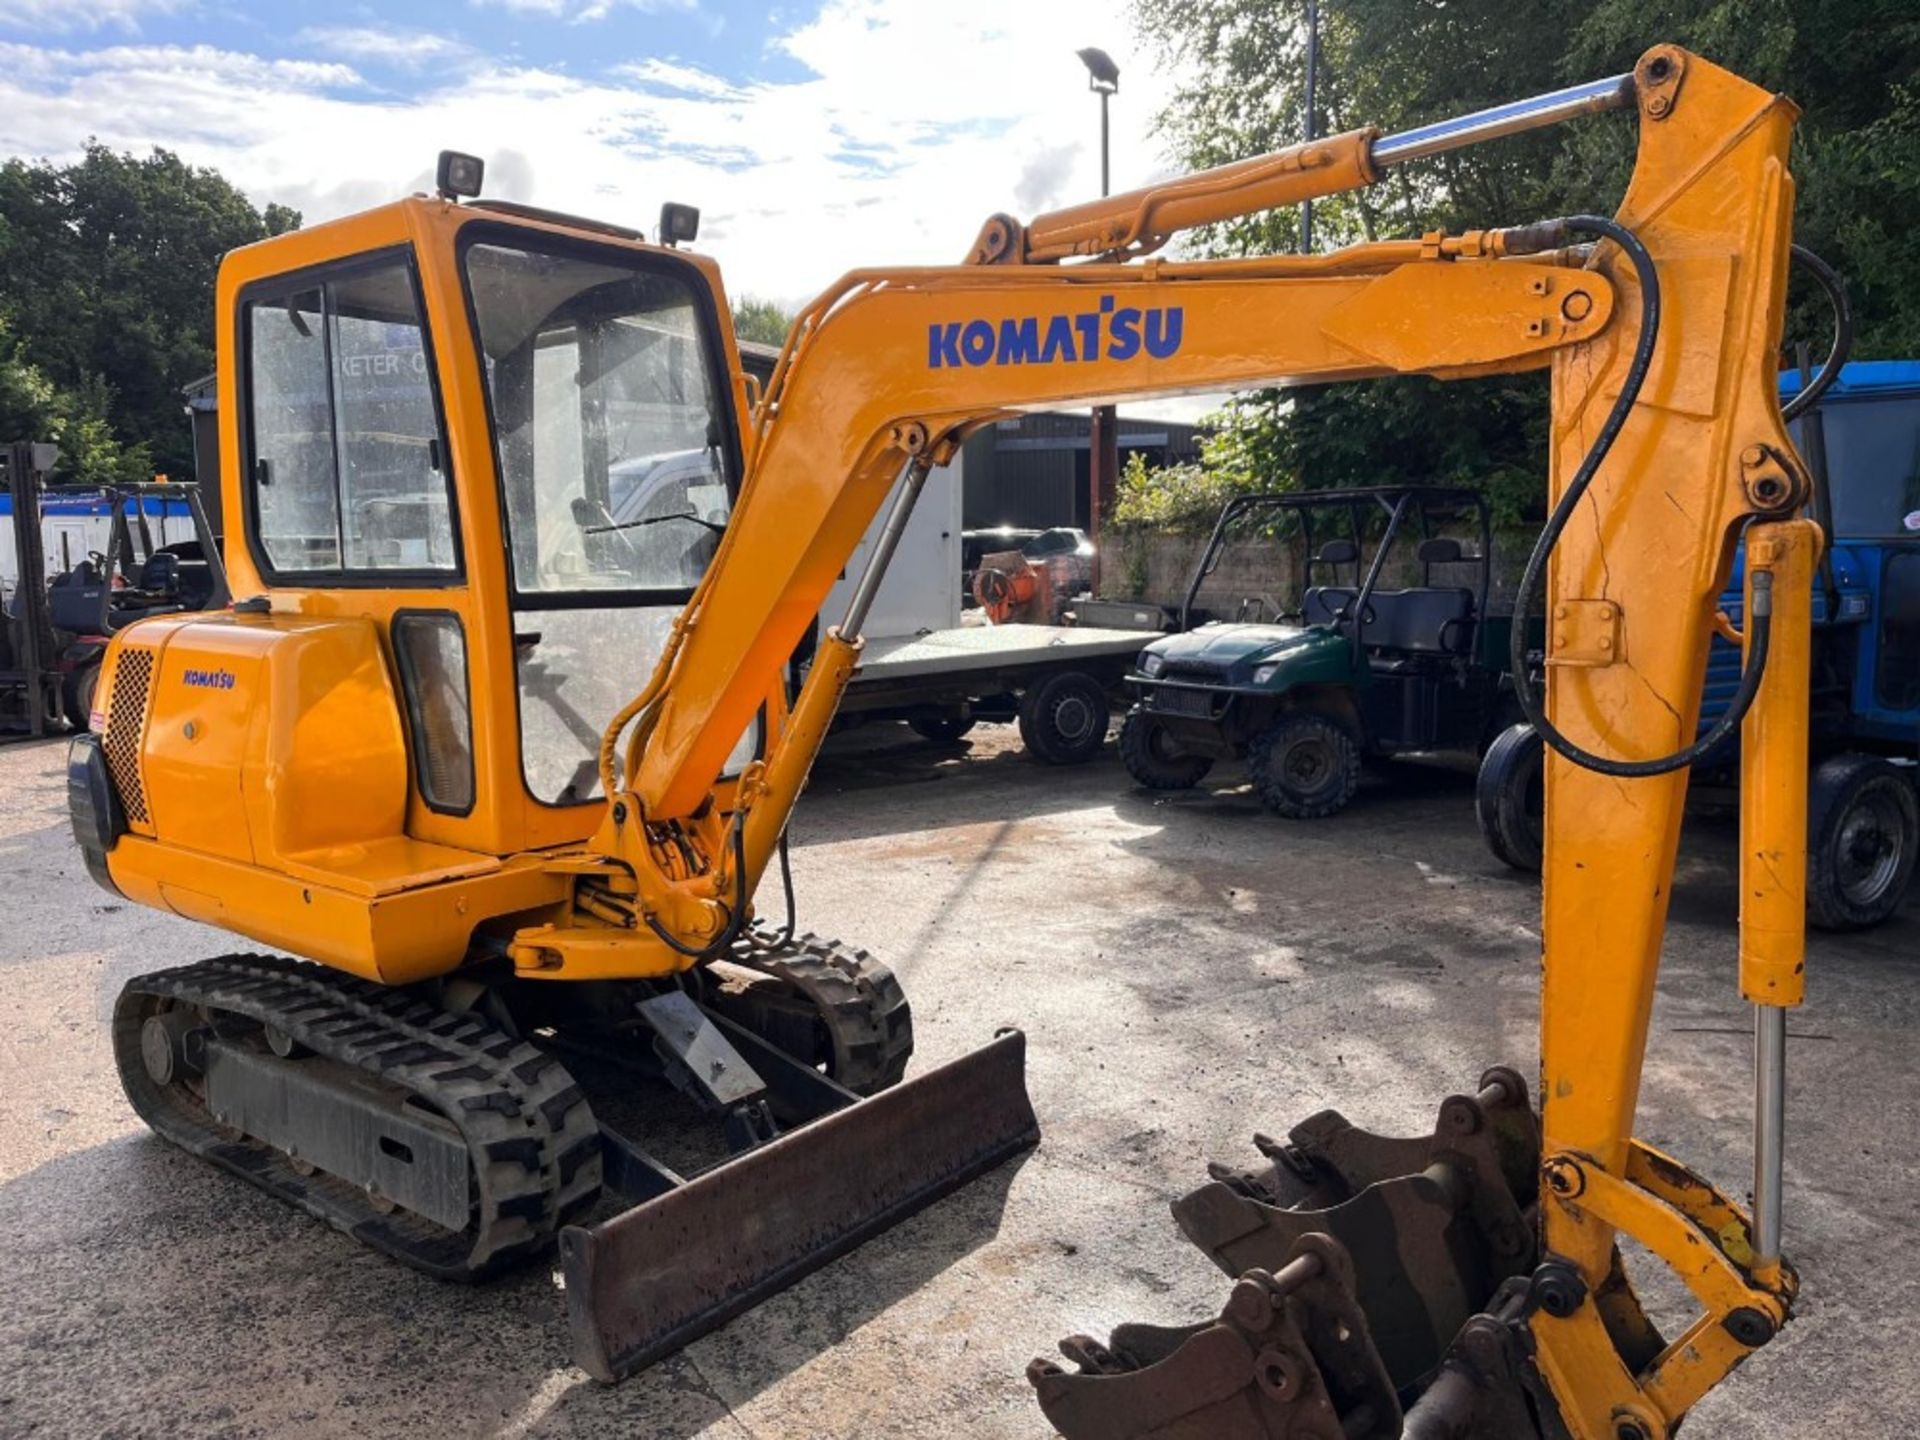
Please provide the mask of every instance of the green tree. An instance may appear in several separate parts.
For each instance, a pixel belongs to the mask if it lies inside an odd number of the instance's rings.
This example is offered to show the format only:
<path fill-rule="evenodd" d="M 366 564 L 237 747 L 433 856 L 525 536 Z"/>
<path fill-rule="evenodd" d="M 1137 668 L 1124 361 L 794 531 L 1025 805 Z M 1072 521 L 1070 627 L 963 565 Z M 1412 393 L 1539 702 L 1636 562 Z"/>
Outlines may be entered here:
<path fill-rule="evenodd" d="M 738 340 L 773 346 L 783 346 L 794 317 L 775 302 L 746 295 L 733 305 L 733 324 Z"/>
<path fill-rule="evenodd" d="M 108 392 L 96 376 L 72 390 L 62 390 L 23 357 L 19 343 L 0 316 L 0 441 L 23 439 L 54 442 L 62 451 L 57 474 L 81 484 L 135 483 L 149 478 L 152 460 L 145 445 L 123 446 L 115 436 L 107 416 Z"/>
<path fill-rule="evenodd" d="M 124 465 L 141 462 L 171 473 L 191 473 L 190 430 L 182 416 L 181 388 L 213 367 L 214 285 L 220 259 L 228 250 L 298 226 L 299 213 L 275 204 L 263 213 L 216 171 L 190 166 L 163 149 L 141 158 L 90 142 L 81 160 L 68 165 L 13 160 L 0 167 L 0 312 L 11 326 L 13 357 L 50 385 L 71 426 L 102 421 Z"/>
<path fill-rule="evenodd" d="M 1798 100 L 1805 112 L 1796 147 L 1797 236 L 1849 274 L 1858 322 L 1856 357 L 1920 354 L 1920 256 L 1909 239 L 1920 223 L 1920 14 L 1902 0 L 1542 0 L 1322 0 L 1318 134 L 1374 125 L 1392 132 L 1627 68 L 1650 43 L 1674 40 Z M 1483 484 L 1503 521 L 1538 514 L 1544 498 L 1546 384 L 1539 375 L 1443 384 L 1417 377 L 1241 395 L 1223 414 L 1206 460 L 1244 488 L 1318 487 L 1410 480 Z M 1635 119 L 1620 114 L 1510 138 L 1395 169 L 1380 186 L 1316 203 L 1316 249 L 1384 236 L 1515 223 L 1576 210 L 1609 210 L 1626 185 L 1635 149 Z M 1142 30 L 1187 77 L 1160 118 L 1160 131 L 1178 159 L 1193 168 L 1218 164 L 1298 141 L 1303 136 L 1304 7 L 1299 0 L 1134 0 Z M 1298 248 L 1297 211 L 1260 214 L 1195 236 L 1202 253 L 1242 256 Z M 1813 296 L 1797 300 L 1787 331 L 1823 346 L 1829 318 Z"/>

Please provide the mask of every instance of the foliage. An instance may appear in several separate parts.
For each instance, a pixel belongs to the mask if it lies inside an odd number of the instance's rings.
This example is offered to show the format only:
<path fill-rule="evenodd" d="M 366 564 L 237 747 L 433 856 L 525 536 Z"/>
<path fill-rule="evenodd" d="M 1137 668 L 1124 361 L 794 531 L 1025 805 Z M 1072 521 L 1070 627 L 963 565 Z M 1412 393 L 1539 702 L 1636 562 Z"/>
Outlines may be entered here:
<path fill-rule="evenodd" d="M 1920 354 L 1920 134 L 1920 15 L 1907 0 L 1578 0 L 1322 0 L 1317 134 L 1375 125 L 1392 132 L 1625 69 L 1653 42 L 1673 40 L 1799 101 L 1805 112 L 1796 143 L 1797 237 L 1848 274 L 1857 317 L 1856 359 Z M 1541 376 L 1440 383 L 1418 378 L 1254 392 L 1229 405 L 1202 462 L 1229 488 L 1323 487 L 1411 480 L 1484 485 L 1502 522 L 1540 513 L 1544 497 L 1547 395 Z M 1633 165 L 1636 120 L 1624 114 L 1556 127 L 1398 168 L 1371 190 L 1316 202 L 1316 250 L 1373 238 L 1514 223 L 1580 210 L 1610 210 Z M 1305 41 L 1302 0 L 1133 0 L 1142 29 L 1186 76 L 1158 123 L 1179 161 L 1196 168 L 1243 158 L 1302 139 Z M 1277 210 L 1198 233 L 1193 244 L 1204 253 L 1243 256 L 1298 248 L 1299 215 Z M 1831 322 L 1822 300 L 1797 293 L 1786 330 L 1823 353 Z"/>
<path fill-rule="evenodd" d="M 97 375 L 70 390 L 62 390 L 22 356 L 21 347 L 0 317 L 0 437 L 54 442 L 62 451 L 57 473 L 69 480 L 88 485 L 140 482 L 151 476 L 151 457 L 145 445 L 123 446 L 115 437 L 107 416 L 109 392 Z"/>
<path fill-rule="evenodd" d="M 783 345 L 794 318 L 775 302 L 745 295 L 733 305 L 733 322 L 737 340 L 778 347 Z"/>
<path fill-rule="evenodd" d="M 1111 525 L 1121 529 L 1146 529 L 1179 534 L 1207 533 L 1223 505 L 1236 492 L 1231 476 L 1202 464 L 1186 463 L 1163 467 L 1150 467 L 1141 451 L 1130 452 L 1119 474 Z"/>
<path fill-rule="evenodd" d="M 67 165 L 12 160 L 0 167 L 0 313 L 9 323 L 10 396 L 47 389 L 40 410 L 9 407 L 6 423 L 65 427 L 63 479 L 110 471 L 120 479 L 149 478 L 154 469 L 177 474 L 192 473 L 191 434 L 182 414 L 181 389 L 213 368 L 214 285 L 220 258 L 229 250 L 299 226 L 299 213 L 275 204 L 262 211 L 213 170 L 189 166 L 164 149 L 139 158 L 90 142 L 81 160 Z M 47 434 L 27 436 L 0 430 L 0 439 L 49 438 Z"/>

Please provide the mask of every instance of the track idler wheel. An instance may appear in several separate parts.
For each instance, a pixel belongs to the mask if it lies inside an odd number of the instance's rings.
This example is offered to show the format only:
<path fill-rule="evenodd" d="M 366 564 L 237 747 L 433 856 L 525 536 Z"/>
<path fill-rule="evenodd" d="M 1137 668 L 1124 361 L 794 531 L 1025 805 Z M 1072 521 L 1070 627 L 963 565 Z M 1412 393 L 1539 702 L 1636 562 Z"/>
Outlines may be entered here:
<path fill-rule="evenodd" d="M 1535 1258 L 1536 1241 L 1529 1211 L 1535 1200 L 1540 1141 L 1525 1082 L 1511 1069 L 1489 1070 L 1476 1094 L 1445 1099 L 1432 1135 L 1403 1139 L 1378 1136 L 1356 1128 L 1336 1112 L 1321 1112 L 1294 1129 L 1285 1145 L 1257 1138 L 1268 1165 L 1244 1171 L 1212 1166 L 1213 1181 L 1174 1203 L 1172 1211 L 1183 1232 L 1230 1276 L 1281 1268 L 1305 1236 L 1329 1234 L 1360 1260 L 1355 1290 L 1395 1389 L 1414 1390 L 1433 1378 L 1457 1333 L 1509 1278 L 1527 1273 Z"/>
<path fill-rule="evenodd" d="M 1106 1346 L 1081 1335 L 1060 1343 L 1076 1372 L 1036 1359 L 1027 1372 L 1047 1420 L 1068 1440 L 1393 1440 L 1401 1434 L 1402 1412 L 1355 1295 L 1353 1264 L 1344 1247 L 1327 1234 L 1302 1235 L 1275 1273 L 1255 1269 L 1238 1279 L 1219 1320 L 1178 1328 L 1128 1324 L 1115 1330 Z"/>

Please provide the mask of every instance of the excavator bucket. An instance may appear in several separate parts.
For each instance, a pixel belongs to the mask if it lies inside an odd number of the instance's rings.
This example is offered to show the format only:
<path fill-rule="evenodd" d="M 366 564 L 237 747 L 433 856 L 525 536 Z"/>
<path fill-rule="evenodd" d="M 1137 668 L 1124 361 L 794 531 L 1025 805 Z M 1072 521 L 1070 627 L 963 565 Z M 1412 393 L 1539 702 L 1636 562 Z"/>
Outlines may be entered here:
<path fill-rule="evenodd" d="M 1527 1309 L 1552 1299 L 1527 1288 L 1540 1273 L 1532 1219 L 1539 1159 L 1538 1128 L 1521 1075 L 1499 1067 L 1486 1073 L 1477 1092 L 1446 1098 L 1431 1135 L 1406 1138 L 1374 1136 L 1328 1110 L 1293 1128 L 1286 1144 L 1255 1138 L 1267 1163 L 1249 1170 L 1210 1165 L 1211 1180 L 1172 1205 L 1179 1228 L 1237 1283 L 1219 1320 L 1177 1329 L 1122 1325 L 1106 1346 L 1075 1336 L 1060 1345 L 1077 1372 L 1037 1360 L 1028 1373 L 1046 1417 L 1067 1440 L 1305 1440 L 1393 1440 L 1403 1436 L 1517 1440 L 1540 1433 L 1523 1421 L 1527 1399 L 1515 1388 Z M 1404 1417 L 1395 1397 L 1419 1397 Z"/>
<path fill-rule="evenodd" d="M 1037 1143 L 1040 1131 L 1024 1086 L 1025 1036 L 1012 1030 L 968 1055 L 863 1100 L 841 1091 L 837 1108 L 684 1182 L 608 1136 L 608 1177 L 629 1193 L 661 1192 L 602 1224 L 564 1229 L 560 1242 L 576 1362 L 596 1379 L 611 1382 L 632 1374 Z M 771 1080 L 820 1089 L 821 1078 L 778 1069 L 778 1057 L 757 1046 L 748 1057 Z M 732 1041 L 746 1051 L 753 1037 L 721 1021 Z"/>

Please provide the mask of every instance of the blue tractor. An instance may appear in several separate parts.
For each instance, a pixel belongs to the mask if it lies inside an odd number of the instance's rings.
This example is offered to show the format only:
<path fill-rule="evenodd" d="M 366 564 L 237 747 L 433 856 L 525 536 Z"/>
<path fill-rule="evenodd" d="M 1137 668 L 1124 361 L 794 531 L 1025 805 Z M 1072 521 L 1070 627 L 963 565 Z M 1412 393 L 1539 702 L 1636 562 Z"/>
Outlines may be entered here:
<path fill-rule="evenodd" d="M 1920 809 L 1915 793 L 1920 747 L 1920 361 L 1853 362 L 1792 428 L 1816 480 L 1815 517 L 1833 540 L 1815 580 L 1809 814 L 1808 919 L 1826 930 L 1864 929 L 1881 923 L 1901 905 L 1920 851 Z M 1518 869 L 1539 869 L 1542 743 L 1529 727 L 1515 725 L 1490 746 L 1479 771 L 1476 807 L 1482 836 L 1495 856 Z M 1741 657 L 1734 645 L 1717 640 L 1710 655 L 1701 730 L 1723 715 L 1739 684 Z M 1739 623 L 1743 590 L 1739 556 L 1722 607 Z M 1798 394 L 1804 378 L 1791 371 L 1781 377 L 1783 402 Z M 1714 769 L 1711 757 L 1695 773 Z"/>

